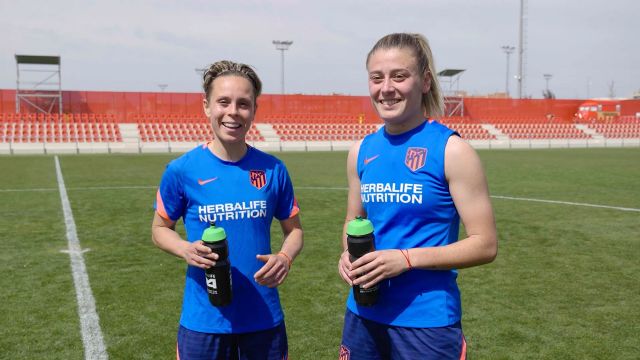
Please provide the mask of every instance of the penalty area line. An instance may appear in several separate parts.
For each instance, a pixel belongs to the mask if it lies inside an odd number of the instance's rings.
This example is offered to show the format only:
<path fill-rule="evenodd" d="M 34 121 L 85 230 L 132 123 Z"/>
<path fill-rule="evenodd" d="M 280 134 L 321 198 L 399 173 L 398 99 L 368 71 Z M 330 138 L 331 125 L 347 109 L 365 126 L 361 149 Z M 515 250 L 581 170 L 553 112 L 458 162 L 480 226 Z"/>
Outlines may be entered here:
<path fill-rule="evenodd" d="M 81 333 L 84 349 L 85 359 L 90 359 L 107 360 L 108 356 L 104 342 L 102 332 L 99 323 L 99 318 L 96 311 L 95 302 L 91 289 L 82 251 L 76 231 L 76 227 L 67 193 L 58 158 L 56 155 L 54 158 L 58 185 L 65 222 L 68 245 L 68 251 L 70 258 L 72 274 L 75 288 L 81 327 Z"/>

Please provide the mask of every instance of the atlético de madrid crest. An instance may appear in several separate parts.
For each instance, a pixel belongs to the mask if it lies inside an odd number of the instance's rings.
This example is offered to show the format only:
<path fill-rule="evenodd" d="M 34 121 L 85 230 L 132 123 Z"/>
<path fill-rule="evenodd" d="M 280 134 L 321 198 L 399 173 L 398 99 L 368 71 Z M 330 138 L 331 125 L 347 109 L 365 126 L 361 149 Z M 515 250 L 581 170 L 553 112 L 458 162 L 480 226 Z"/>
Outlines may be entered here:
<path fill-rule="evenodd" d="M 266 184 L 266 178 L 265 171 L 261 170 L 250 170 L 250 181 L 252 185 L 258 189 L 259 189 L 263 188 Z"/>
<path fill-rule="evenodd" d="M 340 347 L 339 356 L 339 360 L 350 360 L 350 351 L 345 345 L 341 345 Z"/>
<path fill-rule="evenodd" d="M 414 172 L 421 168 L 425 165 L 427 156 L 427 152 L 428 152 L 426 148 L 415 147 L 411 147 L 407 149 L 405 160 L 405 164 L 410 170 Z"/>

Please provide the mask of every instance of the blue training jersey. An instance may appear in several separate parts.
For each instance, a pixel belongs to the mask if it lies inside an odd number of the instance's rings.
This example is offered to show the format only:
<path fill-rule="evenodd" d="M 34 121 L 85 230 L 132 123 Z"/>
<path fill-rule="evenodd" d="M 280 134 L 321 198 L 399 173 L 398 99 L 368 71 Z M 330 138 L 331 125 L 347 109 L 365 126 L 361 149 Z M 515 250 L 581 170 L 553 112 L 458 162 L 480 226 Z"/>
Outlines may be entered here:
<path fill-rule="evenodd" d="M 286 168 L 282 162 L 273 156 L 251 147 L 239 162 L 223 161 L 214 155 L 205 144 L 190 151 L 168 164 L 162 178 L 156 197 L 156 211 L 160 216 L 174 221 L 183 218 L 188 241 L 193 242 L 201 239 L 202 234 L 212 220 L 225 229 L 229 246 L 229 259 L 231 263 L 233 297 L 231 305 L 217 308 L 209 303 L 206 287 L 204 270 L 188 265 L 180 324 L 190 330 L 208 333 L 243 333 L 263 330 L 275 327 L 284 320 L 277 289 L 259 285 L 252 276 L 265 264 L 256 259 L 256 254 L 271 254 L 270 229 L 273 217 L 282 220 L 295 216 L 298 212 L 291 181 Z"/>
<path fill-rule="evenodd" d="M 358 154 L 357 171 L 361 184 L 361 196 L 363 208 L 374 227 L 376 249 L 405 249 L 448 245 L 458 240 L 459 216 L 450 194 L 444 171 L 444 153 L 448 138 L 456 132 L 434 121 L 426 121 L 418 127 L 402 134 L 394 135 L 386 133 L 384 128 L 364 138 Z M 347 301 L 349 310 L 365 318 L 388 325 L 419 328 L 447 326 L 458 322 L 461 317 L 461 304 L 459 291 L 456 281 L 458 271 L 412 269 L 400 275 L 380 282 L 378 303 L 370 307 L 357 305 L 351 292 Z"/>

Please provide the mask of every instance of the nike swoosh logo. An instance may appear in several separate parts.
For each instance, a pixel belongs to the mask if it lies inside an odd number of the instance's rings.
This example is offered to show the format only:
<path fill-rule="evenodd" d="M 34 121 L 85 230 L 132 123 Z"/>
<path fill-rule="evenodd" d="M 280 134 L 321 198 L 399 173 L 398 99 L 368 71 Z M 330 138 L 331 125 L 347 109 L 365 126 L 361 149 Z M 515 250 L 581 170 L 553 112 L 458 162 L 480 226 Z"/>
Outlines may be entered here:
<path fill-rule="evenodd" d="M 364 159 L 364 164 L 366 165 L 379 157 L 379 155 L 375 155 L 375 156 L 368 158 Z"/>
<path fill-rule="evenodd" d="M 197 180 L 199 185 L 201 185 L 201 186 L 214 181 L 218 179 L 218 177 L 213 177 L 215 178 L 212 178 L 204 180 L 199 179 Z"/>

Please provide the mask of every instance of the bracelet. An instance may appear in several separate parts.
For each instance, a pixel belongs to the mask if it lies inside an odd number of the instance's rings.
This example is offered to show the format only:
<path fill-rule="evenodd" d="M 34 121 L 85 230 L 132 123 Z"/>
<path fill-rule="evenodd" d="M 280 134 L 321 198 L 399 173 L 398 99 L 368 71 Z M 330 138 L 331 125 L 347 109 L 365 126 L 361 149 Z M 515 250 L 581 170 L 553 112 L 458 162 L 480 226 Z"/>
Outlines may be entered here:
<path fill-rule="evenodd" d="M 409 249 L 399 249 L 399 250 L 405 258 L 408 266 L 409 271 L 411 268 L 412 270 L 412 265 L 410 261 L 408 250 Z"/>
<path fill-rule="evenodd" d="M 291 268 L 292 264 L 292 260 L 287 254 L 282 251 L 281 251 L 276 254 L 278 255 L 283 255 L 285 258 L 287 260 L 289 269 Z"/>

